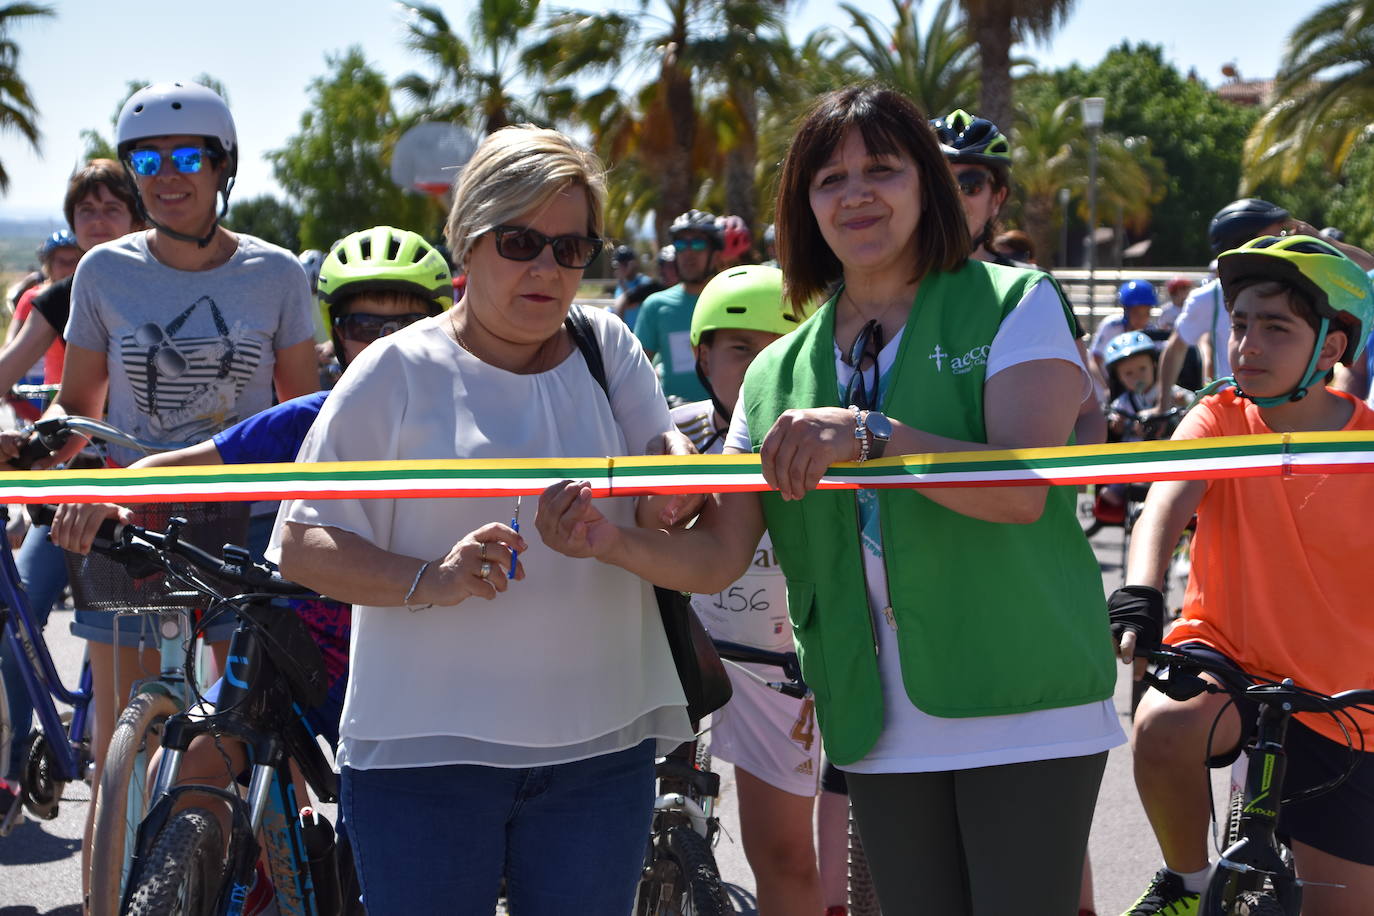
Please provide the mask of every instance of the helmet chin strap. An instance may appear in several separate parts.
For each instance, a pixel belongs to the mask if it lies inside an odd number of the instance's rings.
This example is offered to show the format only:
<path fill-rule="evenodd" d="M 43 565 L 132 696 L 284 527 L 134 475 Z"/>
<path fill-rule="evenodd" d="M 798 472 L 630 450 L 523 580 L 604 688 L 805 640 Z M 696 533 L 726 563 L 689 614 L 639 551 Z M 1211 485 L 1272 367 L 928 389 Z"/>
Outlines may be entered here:
<path fill-rule="evenodd" d="M 701 367 L 699 359 L 694 367 L 697 377 L 707 392 L 716 414 L 725 418 L 728 426 L 732 419 L 732 411 L 725 407 L 719 399 Z M 713 428 L 713 433 L 702 452 L 710 448 L 723 434 L 720 430 Z"/>
<path fill-rule="evenodd" d="M 185 233 L 173 229 L 154 220 L 148 212 L 143 202 L 141 194 L 135 197 L 139 214 L 146 223 L 175 239 L 187 242 L 192 242 L 202 249 L 206 248 L 215 237 L 220 222 L 227 213 L 229 193 L 234 183 L 234 178 L 229 178 L 221 192 L 222 202 L 218 212 L 214 217 L 207 232 L 203 237 Z"/>
<path fill-rule="evenodd" d="M 1215 381 L 1204 389 L 1208 394 L 1215 390 L 1215 386 L 1222 382 L 1230 382 L 1236 389 L 1237 396 L 1251 400 L 1257 407 L 1268 408 L 1302 400 L 1313 385 L 1317 384 L 1326 371 L 1315 368 L 1329 329 L 1329 318 L 1322 317 L 1318 329 L 1314 349 L 1301 383 L 1287 394 L 1269 397 L 1256 397 L 1245 393 L 1233 378 L 1221 379 Z"/>

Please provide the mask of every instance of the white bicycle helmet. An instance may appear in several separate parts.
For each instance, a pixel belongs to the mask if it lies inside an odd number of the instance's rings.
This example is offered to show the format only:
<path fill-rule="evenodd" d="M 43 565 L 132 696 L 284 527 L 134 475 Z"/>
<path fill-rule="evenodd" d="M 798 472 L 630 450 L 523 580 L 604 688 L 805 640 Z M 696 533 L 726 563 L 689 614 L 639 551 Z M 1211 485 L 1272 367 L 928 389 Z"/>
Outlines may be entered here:
<path fill-rule="evenodd" d="M 227 104 L 211 89 L 190 81 L 154 83 L 137 91 L 126 101 L 118 117 L 116 127 L 116 146 L 118 157 L 127 164 L 127 155 L 139 140 L 163 136 L 187 135 L 204 137 L 212 152 L 221 156 L 223 162 L 218 189 L 224 202 L 215 221 L 205 239 L 175 232 L 148 219 L 146 212 L 140 214 L 151 224 L 175 237 L 205 246 L 213 236 L 219 220 L 227 213 L 229 196 L 237 170 L 238 148 L 235 125 Z M 139 197 L 139 210 L 144 209 Z"/>

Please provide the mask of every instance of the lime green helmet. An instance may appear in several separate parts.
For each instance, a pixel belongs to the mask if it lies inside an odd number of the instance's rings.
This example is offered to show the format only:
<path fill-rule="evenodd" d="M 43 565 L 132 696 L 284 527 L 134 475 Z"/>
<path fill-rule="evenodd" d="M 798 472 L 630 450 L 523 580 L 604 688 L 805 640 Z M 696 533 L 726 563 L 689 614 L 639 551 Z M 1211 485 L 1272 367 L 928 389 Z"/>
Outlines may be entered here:
<path fill-rule="evenodd" d="M 720 272 L 705 285 L 694 307 L 690 331 L 691 345 L 697 346 L 706 332 L 727 329 L 753 330 L 784 335 L 797 328 L 802 319 L 795 316 L 783 300 L 783 273 L 777 268 L 760 265 L 744 265 Z"/>
<path fill-rule="evenodd" d="M 1369 276 L 1347 256 L 1326 241 L 1306 235 L 1280 236 L 1262 236 L 1218 256 L 1217 267 L 1224 293 L 1230 298 L 1230 289 L 1238 282 L 1252 278 L 1280 281 L 1302 291 L 1312 299 L 1321 323 L 1306 377 L 1294 392 L 1281 398 L 1254 398 L 1259 406 L 1270 406 L 1290 400 L 1299 400 L 1324 373 L 1314 368 L 1327 332 L 1333 325 L 1347 333 L 1348 341 L 1341 361 L 1349 366 L 1359 357 L 1374 317 L 1374 291 Z"/>
<path fill-rule="evenodd" d="M 332 329 L 332 308 L 350 296 L 366 292 L 401 292 L 413 294 L 431 303 L 431 313 L 437 314 L 450 308 L 453 302 L 453 290 L 450 270 L 444 257 L 418 233 L 386 226 L 381 226 L 352 233 L 336 243 L 321 264 L 317 288 L 318 301 L 325 327 Z"/>

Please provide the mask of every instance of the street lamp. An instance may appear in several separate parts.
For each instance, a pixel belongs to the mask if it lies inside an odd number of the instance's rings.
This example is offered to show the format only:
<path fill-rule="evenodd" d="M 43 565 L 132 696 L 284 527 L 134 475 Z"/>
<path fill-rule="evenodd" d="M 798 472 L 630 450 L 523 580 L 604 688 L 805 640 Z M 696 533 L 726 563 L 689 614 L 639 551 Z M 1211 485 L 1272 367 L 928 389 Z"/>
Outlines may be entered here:
<path fill-rule="evenodd" d="M 1062 220 L 1061 231 L 1061 248 L 1062 266 L 1068 267 L 1069 263 L 1068 235 L 1069 221 L 1069 206 L 1071 193 L 1069 188 L 1063 186 L 1058 193 L 1058 197 L 1061 209 Z"/>
<path fill-rule="evenodd" d="M 1095 295 L 1094 275 L 1096 263 L 1096 223 L 1098 139 L 1100 130 L 1103 125 L 1105 112 L 1105 99 L 1100 97 L 1089 97 L 1082 99 L 1081 106 L 1083 122 L 1090 138 L 1089 161 L 1088 208 L 1089 212 L 1088 225 L 1088 281 L 1091 311 L 1094 305 Z"/>

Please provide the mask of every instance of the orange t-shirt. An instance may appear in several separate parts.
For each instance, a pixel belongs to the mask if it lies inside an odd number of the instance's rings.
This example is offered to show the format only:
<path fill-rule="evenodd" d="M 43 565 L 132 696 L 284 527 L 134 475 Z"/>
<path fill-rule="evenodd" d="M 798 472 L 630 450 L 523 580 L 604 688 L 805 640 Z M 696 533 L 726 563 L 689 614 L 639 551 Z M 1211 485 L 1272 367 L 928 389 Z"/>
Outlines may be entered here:
<path fill-rule="evenodd" d="M 1374 474 L 1351 474 L 1210 480 L 1198 510 L 1198 524 L 1192 547 L 1192 566 L 1181 618 L 1165 639 L 1171 644 L 1197 640 L 1228 656 L 1251 674 L 1278 680 L 1290 676 L 1297 684 L 1329 694 L 1356 688 L 1374 688 L 1374 617 L 1369 608 L 1374 587 L 1367 567 L 1374 500 Z M 1274 433 L 1262 421 L 1258 407 L 1228 390 L 1204 399 L 1184 419 L 1173 438 L 1185 439 Z M 1329 389 L 1355 406 L 1345 430 L 1374 430 L 1374 410 L 1349 395 Z M 1327 715 L 1300 714 L 1302 723 L 1335 742 L 1346 743 L 1339 726 Z M 1374 747 L 1374 717 L 1354 713 L 1368 747 Z"/>

